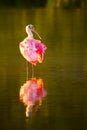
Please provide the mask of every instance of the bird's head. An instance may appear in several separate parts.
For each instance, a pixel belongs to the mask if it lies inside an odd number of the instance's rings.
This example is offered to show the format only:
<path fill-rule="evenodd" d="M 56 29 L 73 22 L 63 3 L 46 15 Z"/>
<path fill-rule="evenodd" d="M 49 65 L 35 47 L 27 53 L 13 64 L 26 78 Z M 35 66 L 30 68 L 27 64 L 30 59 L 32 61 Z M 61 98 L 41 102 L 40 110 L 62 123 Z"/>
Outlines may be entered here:
<path fill-rule="evenodd" d="M 31 24 L 30 24 L 26 26 L 26 30 L 27 34 L 28 34 L 32 32 L 36 33 L 37 36 L 41 39 L 40 35 L 39 35 L 35 29 L 35 27 Z"/>

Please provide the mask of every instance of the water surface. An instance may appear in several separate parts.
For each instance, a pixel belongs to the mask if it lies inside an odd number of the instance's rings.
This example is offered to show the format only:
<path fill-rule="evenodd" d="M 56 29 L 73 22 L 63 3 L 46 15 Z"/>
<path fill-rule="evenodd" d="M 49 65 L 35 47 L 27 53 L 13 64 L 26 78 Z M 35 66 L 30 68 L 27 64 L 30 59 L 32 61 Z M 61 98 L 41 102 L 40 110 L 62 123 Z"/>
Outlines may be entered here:
<path fill-rule="evenodd" d="M 1 55 L 0 62 L 0 120 L 0 129 L 6 130 L 7 129 L 20 130 L 18 129 L 25 130 L 31 129 L 36 130 L 54 130 L 52 129 L 59 130 L 74 130 L 72 129 L 78 130 L 82 129 L 86 130 L 87 128 L 87 97 L 87 38 L 87 20 L 86 11 L 82 9 L 69 10 L 39 8 L 35 9 L 1 9 L 0 12 L 0 57 Z M 44 62 L 41 64 L 38 63 L 34 69 L 35 73 L 35 77 L 37 78 L 41 77 L 44 82 L 44 87 L 47 92 L 47 96 L 43 100 L 41 107 L 36 111 L 33 112 L 31 118 L 26 118 L 25 111 L 25 107 L 23 103 L 19 99 L 19 92 L 20 88 L 26 81 L 26 65 L 25 60 L 20 53 L 19 48 L 19 44 L 27 35 L 25 31 L 25 26 L 30 23 L 34 24 L 37 30 L 40 34 L 42 36 L 42 40 L 48 48 L 45 53 Z M 29 78 L 31 78 L 31 64 L 29 64 Z M 33 37 L 37 38 L 36 36 Z"/>

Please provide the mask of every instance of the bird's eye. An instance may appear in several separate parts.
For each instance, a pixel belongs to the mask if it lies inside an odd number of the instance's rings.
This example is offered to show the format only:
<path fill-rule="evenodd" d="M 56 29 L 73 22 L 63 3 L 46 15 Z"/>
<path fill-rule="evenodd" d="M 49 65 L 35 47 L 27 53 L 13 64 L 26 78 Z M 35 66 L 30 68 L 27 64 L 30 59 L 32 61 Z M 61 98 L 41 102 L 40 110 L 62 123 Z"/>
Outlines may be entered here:
<path fill-rule="evenodd" d="M 28 26 L 29 29 L 32 29 L 33 27 L 32 23 L 31 25 L 30 23 Z"/>

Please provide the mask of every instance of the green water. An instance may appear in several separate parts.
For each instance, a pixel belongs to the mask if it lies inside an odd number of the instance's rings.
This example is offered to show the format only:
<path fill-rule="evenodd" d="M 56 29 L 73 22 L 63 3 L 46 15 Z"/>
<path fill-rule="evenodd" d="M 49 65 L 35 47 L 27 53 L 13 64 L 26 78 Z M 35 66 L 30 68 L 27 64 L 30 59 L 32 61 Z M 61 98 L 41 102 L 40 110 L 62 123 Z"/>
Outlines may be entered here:
<path fill-rule="evenodd" d="M 52 129 L 59 130 L 87 130 L 87 18 L 86 11 L 82 9 L 68 10 L 51 9 L 41 8 L 35 9 L 1 9 L 0 12 L 0 71 L 0 130 L 5 130 L 9 129 L 17 130 L 21 129 L 22 130 L 30 130 L 28 129 L 37 130 L 54 130 Z M 44 87 L 47 92 L 47 96 L 43 99 L 42 106 L 38 110 L 33 112 L 31 118 L 26 118 L 25 113 L 25 107 L 23 103 L 19 99 L 19 92 L 20 88 L 26 81 L 26 65 L 25 60 L 20 53 L 19 48 L 19 44 L 27 35 L 25 31 L 25 26 L 30 23 L 34 24 L 37 30 L 42 37 L 42 42 L 46 44 L 47 48 L 44 59 L 44 62 L 41 64 L 38 63 L 34 69 L 36 78 L 42 77 L 44 83 Z M 31 64 L 29 64 L 29 78 L 31 78 Z M 37 38 L 36 35 L 33 37 Z"/>

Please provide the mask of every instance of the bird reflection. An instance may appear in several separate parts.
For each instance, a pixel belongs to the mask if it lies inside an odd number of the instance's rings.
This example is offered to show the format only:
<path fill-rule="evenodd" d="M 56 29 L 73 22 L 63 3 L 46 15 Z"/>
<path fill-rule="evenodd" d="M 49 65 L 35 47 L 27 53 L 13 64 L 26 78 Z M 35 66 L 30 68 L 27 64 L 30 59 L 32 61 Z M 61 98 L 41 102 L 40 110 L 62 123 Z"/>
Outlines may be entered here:
<path fill-rule="evenodd" d="M 35 79 L 37 78 L 31 78 L 30 80 L 26 81 L 27 82 L 23 84 L 20 89 L 19 93 L 19 97 L 22 102 L 23 102 L 26 107 L 26 117 L 28 117 L 32 115 L 33 108 L 36 104 L 37 102 L 38 106 L 37 108 L 36 106 L 36 109 L 40 107 L 42 104 L 42 100 L 47 94 L 46 90 L 44 88 L 43 79 L 41 78 Z"/>

